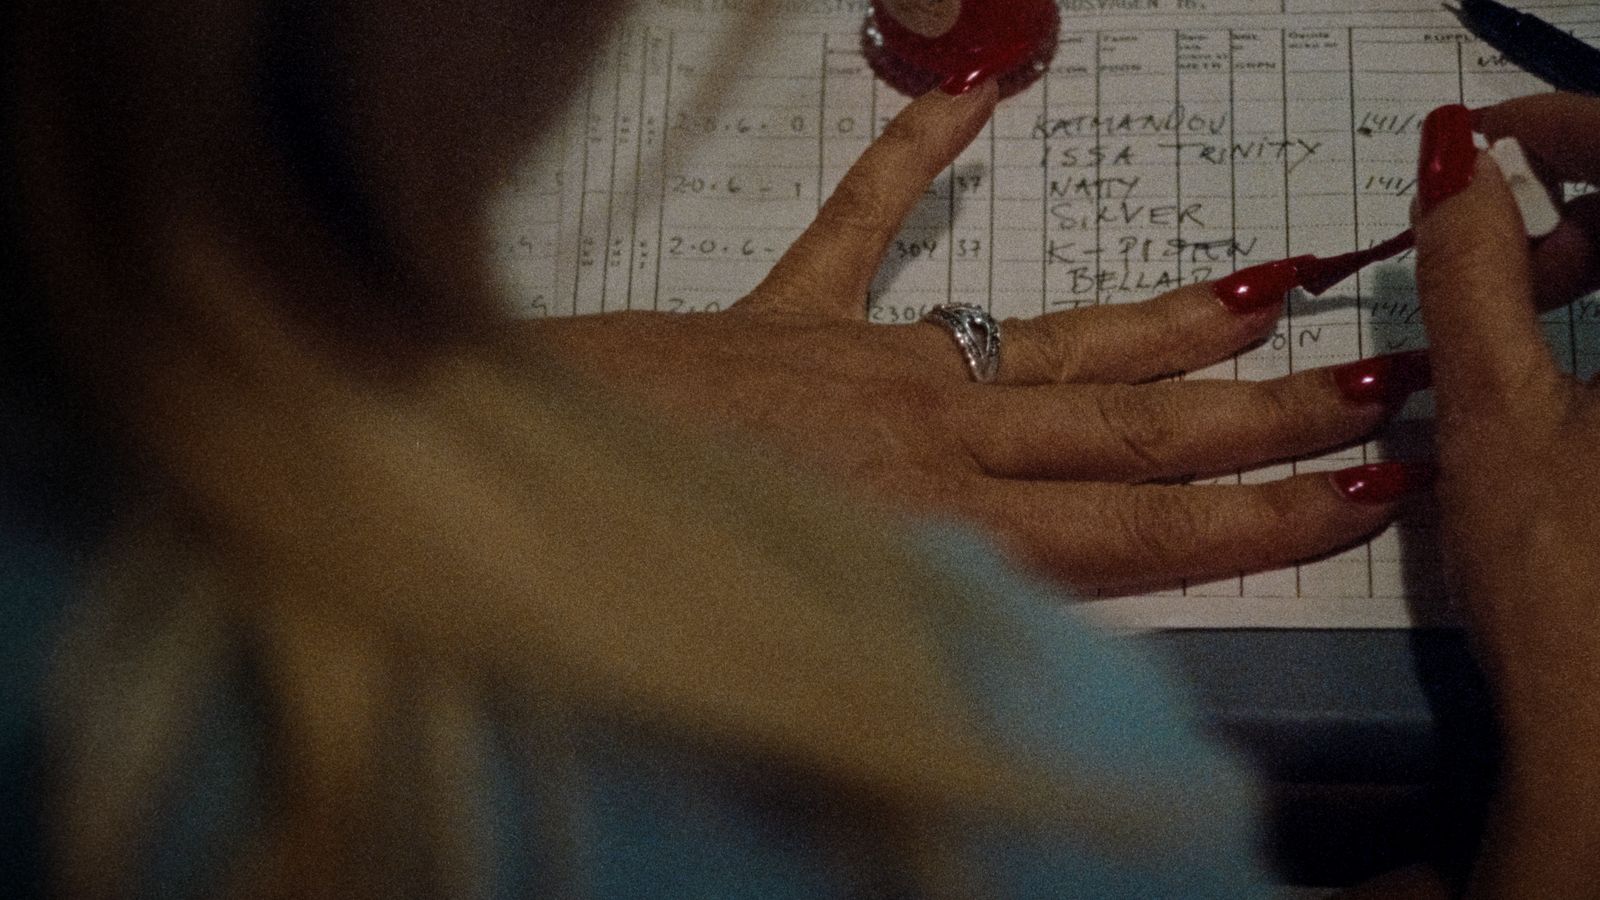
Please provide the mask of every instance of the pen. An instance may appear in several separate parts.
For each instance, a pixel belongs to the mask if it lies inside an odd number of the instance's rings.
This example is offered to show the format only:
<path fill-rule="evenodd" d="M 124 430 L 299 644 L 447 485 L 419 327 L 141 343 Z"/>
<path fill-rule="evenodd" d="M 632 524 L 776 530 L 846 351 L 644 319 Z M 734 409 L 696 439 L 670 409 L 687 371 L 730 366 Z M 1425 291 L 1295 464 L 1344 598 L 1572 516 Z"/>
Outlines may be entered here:
<path fill-rule="evenodd" d="M 1500 52 L 1513 64 L 1558 89 L 1600 97 L 1600 51 L 1566 32 L 1530 14 L 1518 11 L 1493 0 L 1460 0 L 1459 8 L 1445 5 L 1467 30 Z"/>

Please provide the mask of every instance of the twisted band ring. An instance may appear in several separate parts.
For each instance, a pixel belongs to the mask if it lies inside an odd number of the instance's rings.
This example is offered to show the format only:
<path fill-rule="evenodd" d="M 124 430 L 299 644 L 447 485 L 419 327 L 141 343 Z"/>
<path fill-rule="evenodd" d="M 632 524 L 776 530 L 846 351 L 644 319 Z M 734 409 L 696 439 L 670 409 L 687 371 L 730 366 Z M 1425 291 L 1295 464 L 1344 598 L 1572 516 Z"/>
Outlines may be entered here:
<path fill-rule="evenodd" d="M 1001 337 L 999 323 L 989 312 L 979 306 L 963 303 L 934 305 L 921 320 L 937 323 L 948 330 L 963 356 L 973 380 L 979 383 L 991 383 L 998 373 Z"/>

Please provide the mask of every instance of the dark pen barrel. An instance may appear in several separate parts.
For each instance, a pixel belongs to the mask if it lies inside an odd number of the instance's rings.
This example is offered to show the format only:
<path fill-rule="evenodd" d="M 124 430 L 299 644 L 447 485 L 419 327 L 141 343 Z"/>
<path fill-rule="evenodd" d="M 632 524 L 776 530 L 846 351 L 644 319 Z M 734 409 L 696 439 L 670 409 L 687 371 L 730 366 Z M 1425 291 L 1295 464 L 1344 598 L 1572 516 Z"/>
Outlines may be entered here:
<path fill-rule="evenodd" d="M 1461 0 L 1460 9 L 1450 9 L 1466 29 L 1504 55 L 1508 61 L 1559 90 L 1600 96 L 1600 51 L 1567 32 L 1530 14 L 1520 12 L 1492 0 Z"/>

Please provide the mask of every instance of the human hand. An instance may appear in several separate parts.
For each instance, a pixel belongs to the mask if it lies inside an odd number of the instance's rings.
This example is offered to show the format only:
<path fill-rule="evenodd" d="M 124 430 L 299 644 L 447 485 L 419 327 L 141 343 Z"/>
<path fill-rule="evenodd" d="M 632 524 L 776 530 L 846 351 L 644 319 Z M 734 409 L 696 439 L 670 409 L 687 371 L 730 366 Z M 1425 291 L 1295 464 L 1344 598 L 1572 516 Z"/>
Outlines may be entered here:
<path fill-rule="evenodd" d="M 1525 679 L 1582 677 L 1600 698 L 1600 496 L 1600 394 L 1557 368 L 1535 315 L 1539 302 L 1568 301 L 1597 282 L 1600 194 L 1581 197 L 1566 206 L 1558 229 L 1531 249 L 1500 168 L 1485 154 L 1473 153 L 1466 110 L 1447 110 L 1430 115 L 1423 141 L 1425 157 L 1457 157 L 1456 171 L 1431 174 L 1425 158 L 1417 211 L 1418 287 L 1435 370 L 1440 456 L 1439 496 L 1452 572 L 1477 626 L 1488 664 L 1514 689 Z M 1513 135 L 1553 180 L 1600 181 L 1600 100 L 1545 94 L 1481 111 L 1478 126 L 1490 139 Z M 1520 663 L 1553 655 L 1579 663 L 1554 672 Z M 1436 196 L 1471 178 L 1452 195 Z"/>
<path fill-rule="evenodd" d="M 1183 287 L 1144 303 L 1101 306 L 1006 322 L 997 384 L 973 384 L 949 333 L 935 324 L 869 325 L 865 297 L 886 248 L 931 181 L 985 125 L 996 101 L 992 84 L 955 98 L 934 92 L 908 105 L 854 166 L 813 223 L 752 293 L 726 312 L 686 315 L 639 312 L 540 321 L 529 326 L 554 352 L 684 418 L 738 426 L 915 515 L 962 518 L 989 527 L 1020 561 L 1077 586 L 1132 588 L 1286 565 L 1354 542 L 1387 524 L 1408 481 L 1408 469 L 1397 463 L 1246 485 L 1181 485 L 1161 482 L 1237 471 L 1351 442 L 1377 426 L 1408 393 L 1426 383 L 1425 361 L 1417 354 L 1383 357 L 1258 383 L 1210 380 L 1156 381 L 1231 356 L 1271 333 L 1295 274 L 1281 262 L 1254 267 L 1221 282 Z"/>
<path fill-rule="evenodd" d="M 1560 371 L 1550 353 L 1535 314 L 1538 306 L 1566 302 L 1600 282 L 1600 196 L 1584 196 L 1564 206 L 1562 225 L 1532 248 L 1499 166 L 1473 149 L 1468 111 L 1455 107 L 1434 112 L 1425 125 L 1415 221 L 1421 308 L 1432 351 L 1438 413 L 1439 497 L 1447 562 L 1497 698 L 1506 747 L 1497 811 L 1475 875 L 1471 896 L 1544 897 L 1593 896 L 1600 853 L 1600 758 L 1600 479 L 1600 392 Z M 1476 126 L 1490 138 L 1515 136 L 1544 174 L 1557 181 L 1600 182 L 1600 100 L 1548 94 L 1511 102 L 1478 113 Z"/>

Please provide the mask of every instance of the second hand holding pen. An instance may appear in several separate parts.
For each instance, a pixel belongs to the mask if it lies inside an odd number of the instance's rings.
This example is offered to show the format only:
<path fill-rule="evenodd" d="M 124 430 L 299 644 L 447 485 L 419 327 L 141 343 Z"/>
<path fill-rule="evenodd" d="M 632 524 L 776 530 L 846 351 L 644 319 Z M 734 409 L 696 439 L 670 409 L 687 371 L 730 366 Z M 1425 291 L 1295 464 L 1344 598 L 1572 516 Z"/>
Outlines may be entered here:
<path fill-rule="evenodd" d="M 1600 50 L 1533 15 L 1513 9 L 1493 0 L 1460 0 L 1460 7 L 1445 6 L 1468 31 L 1501 53 L 1509 62 L 1560 90 L 1600 97 Z"/>

